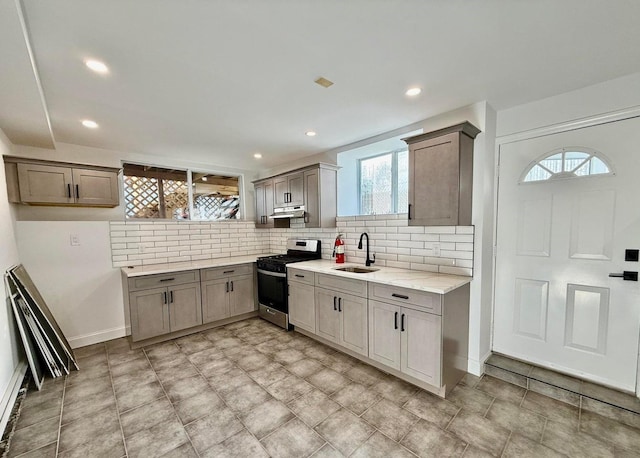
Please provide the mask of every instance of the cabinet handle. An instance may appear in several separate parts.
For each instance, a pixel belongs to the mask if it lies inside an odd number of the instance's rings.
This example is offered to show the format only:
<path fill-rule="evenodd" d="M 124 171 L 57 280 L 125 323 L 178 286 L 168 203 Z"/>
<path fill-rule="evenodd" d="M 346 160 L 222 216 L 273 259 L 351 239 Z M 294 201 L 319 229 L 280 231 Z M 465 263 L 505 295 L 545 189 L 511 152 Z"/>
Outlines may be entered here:
<path fill-rule="evenodd" d="M 171 278 L 160 279 L 159 281 L 162 282 L 172 281 L 175 280 L 175 277 Z"/>
<path fill-rule="evenodd" d="M 71 189 L 71 184 L 67 184 L 67 192 L 68 198 L 72 198 Z"/>
<path fill-rule="evenodd" d="M 235 270 L 231 270 L 227 271 L 223 271 L 223 274 L 227 274 L 234 273 Z"/>
<path fill-rule="evenodd" d="M 394 329 L 397 330 L 398 328 L 398 312 L 395 312 L 394 321 Z"/>
<path fill-rule="evenodd" d="M 295 274 L 295 277 L 302 278 L 306 277 L 305 276 L 300 274 Z"/>
<path fill-rule="evenodd" d="M 404 312 L 401 316 L 401 332 L 404 332 L 405 330 L 404 321 L 405 315 Z"/>
<path fill-rule="evenodd" d="M 80 198 L 79 191 L 79 185 L 77 184 L 75 185 L 76 191 L 76 198 L 80 199 L 78 198 Z"/>
<path fill-rule="evenodd" d="M 231 281 L 230 284 L 230 290 L 232 293 L 234 289 L 233 286 L 233 281 Z"/>
<path fill-rule="evenodd" d="M 412 204 L 408 204 L 408 220 L 409 220 L 413 219 L 411 217 L 411 208 Z"/>
<path fill-rule="evenodd" d="M 333 306 L 335 312 L 337 309 L 336 303 L 337 299 L 338 298 L 334 296 L 333 301 Z"/>
<path fill-rule="evenodd" d="M 167 298 L 167 294 L 166 290 L 163 294 L 164 300 L 164 304 L 167 304 L 168 303 Z"/>
<path fill-rule="evenodd" d="M 227 280 L 226 285 L 226 291 L 228 294 L 229 290 L 229 283 Z"/>
<path fill-rule="evenodd" d="M 338 298 L 338 311 L 341 312 L 342 312 L 341 305 L 341 298 Z"/>
<path fill-rule="evenodd" d="M 392 296 L 393 297 L 408 300 L 409 298 L 410 297 L 406 295 L 396 294 L 398 293 L 393 293 Z"/>
<path fill-rule="evenodd" d="M 169 303 L 173 303 L 174 301 L 173 296 L 173 292 L 172 289 L 169 293 Z"/>

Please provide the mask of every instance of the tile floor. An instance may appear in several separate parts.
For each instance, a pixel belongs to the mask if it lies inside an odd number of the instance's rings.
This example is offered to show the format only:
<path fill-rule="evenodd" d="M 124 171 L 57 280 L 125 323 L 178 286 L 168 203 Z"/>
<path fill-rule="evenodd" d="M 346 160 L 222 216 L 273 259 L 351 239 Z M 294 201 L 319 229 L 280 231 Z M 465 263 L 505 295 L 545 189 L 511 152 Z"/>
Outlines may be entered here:
<path fill-rule="evenodd" d="M 260 319 L 252 319 L 138 350 L 130 350 L 125 338 L 76 350 L 81 370 L 59 381 L 47 380 L 43 391 L 28 391 L 7 457 L 284 457 L 431 457 L 460 456 L 471 457 L 636 456 L 640 448 L 640 425 L 633 416 L 616 421 L 582 407 L 575 407 L 486 375 L 480 379 L 469 375 L 443 400 L 292 331 L 288 333 Z"/>

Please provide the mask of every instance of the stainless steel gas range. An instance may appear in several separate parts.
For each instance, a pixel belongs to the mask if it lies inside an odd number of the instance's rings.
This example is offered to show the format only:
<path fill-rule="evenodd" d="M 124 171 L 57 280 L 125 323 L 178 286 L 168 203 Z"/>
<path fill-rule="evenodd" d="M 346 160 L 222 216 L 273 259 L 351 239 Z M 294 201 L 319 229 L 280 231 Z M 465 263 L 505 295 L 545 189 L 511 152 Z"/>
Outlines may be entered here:
<path fill-rule="evenodd" d="M 286 264 L 321 258 L 321 240 L 299 239 L 288 239 L 287 244 L 287 253 L 280 255 L 261 257 L 257 259 L 259 314 L 262 318 L 289 330 L 288 307 L 288 289 L 286 269 Z"/>

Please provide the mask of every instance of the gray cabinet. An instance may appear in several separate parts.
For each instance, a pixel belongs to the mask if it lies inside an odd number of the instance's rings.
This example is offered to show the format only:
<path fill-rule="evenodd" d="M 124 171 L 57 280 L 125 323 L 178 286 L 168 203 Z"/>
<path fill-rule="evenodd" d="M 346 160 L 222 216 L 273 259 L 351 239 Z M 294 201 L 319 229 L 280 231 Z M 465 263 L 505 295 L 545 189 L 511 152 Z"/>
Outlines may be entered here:
<path fill-rule="evenodd" d="M 232 266 L 207 269 L 202 269 L 202 298 L 203 322 L 208 323 L 254 311 L 256 307 L 254 287 L 253 263 Z"/>
<path fill-rule="evenodd" d="M 256 228 L 270 228 L 274 226 L 274 220 L 268 217 L 273 214 L 274 204 L 274 189 L 273 180 L 268 180 L 253 184 L 254 185 L 256 209 L 255 216 Z"/>
<path fill-rule="evenodd" d="M 274 189 L 274 203 L 276 207 L 291 206 L 303 205 L 304 201 L 303 171 L 289 174 L 276 177 L 273 179 Z"/>
<path fill-rule="evenodd" d="M 364 356 L 368 355 L 367 303 L 366 294 L 366 282 L 323 274 L 317 274 L 316 279 L 315 297 L 316 317 L 316 331 L 318 335 Z M 364 297 L 347 293 L 343 291 L 358 292 L 362 291 L 364 286 Z M 330 290 L 318 285 L 332 286 Z"/>
<path fill-rule="evenodd" d="M 451 226 L 471 224 L 473 171 L 473 142 L 480 130 L 466 122 L 454 126 L 404 139 L 409 146 L 408 225 L 433 226 L 446 225 Z"/>
<path fill-rule="evenodd" d="M 289 322 L 299 328 L 302 328 L 313 333 L 316 332 L 315 293 L 314 281 L 315 273 L 289 268 L 287 270 L 288 281 L 289 305 Z"/>
<path fill-rule="evenodd" d="M 321 164 L 316 168 L 311 169 L 304 172 L 304 202 L 306 214 L 305 223 L 305 227 L 310 228 L 335 227 L 335 220 L 337 213 L 337 168 Z"/>
<path fill-rule="evenodd" d="M 12 202 L 31 204 L 113 207 L 119 205 L 118 169 L 42 161 L 5 156 L 7 183 L 11 188 L 9 194 Z"/>
<path fill-rule="evenodd" d="M 164 274 L 130 278 L 128 282 L 130 315 L 131 321 L 131 335 L 134 342 L 181 330 L 202 324 L 202 315 L 200 281 L 199 271 L 188 271 L 174 274 Z"/>

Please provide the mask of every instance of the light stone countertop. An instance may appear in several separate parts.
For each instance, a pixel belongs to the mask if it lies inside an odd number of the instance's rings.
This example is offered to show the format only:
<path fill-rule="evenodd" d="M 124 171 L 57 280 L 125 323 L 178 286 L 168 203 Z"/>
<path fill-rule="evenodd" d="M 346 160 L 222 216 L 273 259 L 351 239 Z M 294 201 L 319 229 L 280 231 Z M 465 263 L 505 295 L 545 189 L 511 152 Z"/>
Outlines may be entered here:
<path fill-rule="evenodd" d="M 257 258 L 272 255 L 265 252 L 265 254 L 259 254 L 211 259 L 197 261 L 157 264 L 142 266 L 126 267 L 122 267 L 121 270 L 128 278 L 148 275 L 169 273 L 192 270 L 236 265 L 256 262 Z"/>
<path fill-rule="evenodd" d="M 451 291 L 471 282 L 472 277 L 468 277 L 437 273 L 372 265 L 370 268 L 379 270 L 369 273 L 356 273 L 339 271 L 335 268 L 346 267 L 365 267 L 364 265 L 352 263 L 337 264 L 332 260 L 315 260 L 289 264 L 287 267 L 308 271 L 339 276 L 348 278 L 418 290 L 440 294 L 445 294 Z"/>

